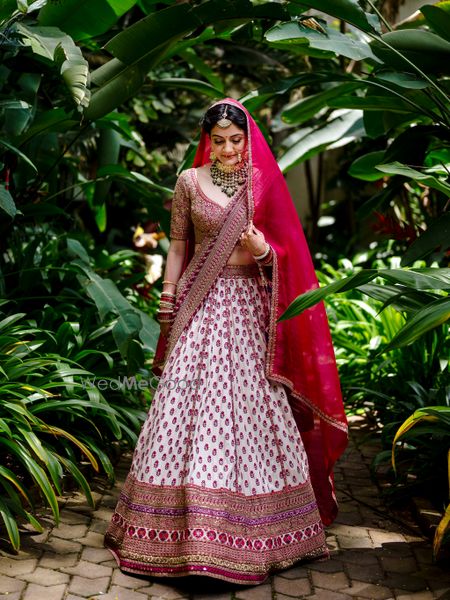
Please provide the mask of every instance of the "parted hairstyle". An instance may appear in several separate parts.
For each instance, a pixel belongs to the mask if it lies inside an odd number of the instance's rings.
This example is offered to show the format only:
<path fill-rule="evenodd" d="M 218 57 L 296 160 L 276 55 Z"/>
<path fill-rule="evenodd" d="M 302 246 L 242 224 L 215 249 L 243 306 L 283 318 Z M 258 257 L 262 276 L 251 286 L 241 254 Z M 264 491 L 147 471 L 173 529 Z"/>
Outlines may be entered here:
<path fill-rule="evenodd" d="M 225 107 L 227 107 L 227 113 L 226 118 L 230 119 L 235 125 L 247 133 L 247 120 L 244 112 L 239 108 L 230 104 L 216 104 L 208 109 L 204 115 L 200 123 L 207 134 L 210 135 L 212 129 L 222 117 Z"/>

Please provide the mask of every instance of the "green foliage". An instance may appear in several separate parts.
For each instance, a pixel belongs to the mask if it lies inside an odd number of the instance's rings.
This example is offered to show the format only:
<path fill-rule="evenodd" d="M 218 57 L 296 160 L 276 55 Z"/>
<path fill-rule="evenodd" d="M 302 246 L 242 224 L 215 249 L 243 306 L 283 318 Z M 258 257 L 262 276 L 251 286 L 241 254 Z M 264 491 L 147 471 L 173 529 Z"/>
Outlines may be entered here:
<path fill-rule="evenodd" d="M 40 232 L 27 230 L 9 239 L 9 261 L 2 265 L 3 288 L 10 300 L 3 302 L 3 315 L 0 324 L 0 369 L 3 374 L 0 410 L 1 463 L 8 471 L 0 473 L 1 483 L 7 494 L 1 512 L 12 544 L 18 548 L 18 520 L 36 524 L 37 499 L 41 498 L 51 507 L 54 517 L 58 519 L 57 495 L 62 495 L 64 478 L 69 474 L 90 500 L 88 462 L 97 471 L 101 470 L 112 480 L 114 472 L 111 460 L 116 455 L 118 443 L 134 446 L 151 397 L 151 389 L 122 385 L 123 377 L 149 378 L 145 362 L 156 345 L 157 327 L 151 318 L 139 309 L 139 299 L 127 280 L 140 281 L 133 271 L 139 266 L 139 256 L 130 250 L 110 254 L 98 247 L 92 254 L 75 238 L 45 230 Z M 25 492 L 16 497 L 14 477 L 20 481 Z M 104 388 L 95 384 L 100 379 Z"/>
<path fill-rule="evenodd" d="M 111 456 L 119 439 L 133 444 L 151 394 L 118 389 L 103 396 L 97 386 L 82 387 L 83 376 L 112 381 L 122 375 L 145 376 L 159 330 L 151 317 L 159 291 L 145 283 L 145 259 L 130 249 L 132 229 L 143 224 L 162 238 L 156 251 L 165 254 L 169 221 L 168 205 L 177 169 L 185 168 L 195 151 L 198 121 L 206 102 L 233 93 L 253 112 L 285 171 L 329 151 L 345 147 L 336 187 L 346 186 L 345 201 L 323 206 L 310 184 L 312 217 L 335 215 L 333 234 L 325 228 L 316 239 L 323 256 L 329 247 L 338 258 L 356 247 L 366 249 L 376 235 L 367 222 L 378 214 L 378 230 L 393 239 L 383 256 L 400 256 L 392 265 L 360 257 L 356 268 L 347 260 L 336 261 L 340 269 L 325 264 L 319 278 L 325 286 L 293 301 L 283 319 L 326 297 L 343 385 L 350 409 L 369 408 L 383 426 L 384 443 L 391 443 L 397 427 L 417 408 L 448 405 L 446 362 L 449 276 L 447 267 L 449 174 L 448 3 L 423 6 L 420 18 L 395 31 L 377 14 L 366 12 L 356 0 L 269 2 L 207 0 L 193 3 L 115 0 L 49 2 L 20 0 L 0 3 L 0 124 L 3 130 L 0 142 L 0 231 L 7 247 L 0 260 L 0 286 L 3 298 L 5 338 L 0 337 L 0 366 L 6 374 L 0 420 L 3 457 L 0 480 L 5 493 L 0 503 L 0 513 L 13 546 L 19 547 L 18 523 L 24 519 L 37 528 L 34 493 L 35 488 L 57 517 L 57 498 L 67 473 L 89 497 L 88 468 L 101 468 L 112 478 Z M 428 483 L 426 468 L 443 453 L 424 436 L 412 447 L 425 466 L 415 459 L 409 473 Z M 396 214 L 394 225 L 375 210 Z M 353 228 L 336 243 L 338 233 Z M 440 461 L 435 480 L 442 481 Z"/>
<path fill-rule="evenodd" d="M 392 464 L 395 470 L 395 454 L 398 442 L 402 437 L 403 453 L 405 453 L 405 446 L 410 448 L 406 449 L 406 453 L 413 451 L 415 460 L 423 459 L 424 451 L 424 447 L 438 445 L 439 448 L 446 447 L 448 482 L 449 488 L 448 499 L 450 499 L 450 406 L 432 406 L 416 410 L 399 428 L 394 438 L 392 445 Z M 443 517 L 437 527 L 434 538 L 433 547 L 434 558 L 437 558 L 439 554 L 445 534 L 450 525 L 450 504 L 448 504 Z M 432 429 L 426 426 L 430 423 L 434 424 Z M 425 427 L 419 428 L 419 424 L 425 424 Z"/>
<path fill-rule="evenodd" d="M 421 312 L 428 315 L 428 307 L 437 302 L 432 298 L 447 291 L 446 270 L 424 267 L 420 263 L 407 270 L 398 269 L 400 257 L 392 258 L 388 263 L 379 257 L 384 251 L 380 247 L 358 255 L 350 262 L 347 258 L 340 261 L 338 270 L 327 264 L 322 264 L 318 277 L 323 289 L 339 289 L 339 293 L 326 295 L 326 304 L 341 381 L 347 409 L 354 413 L 365 413 L 375 420 L 381 439 L 383 449 L 376 457 L 373 464 L 374 473 L 389 461 L 395 448 L 397 456 L 397 473 L 388 477 L 391 487 L 384 486 L 385 493 L 396 499 L 409 497 L 415 494 L 427 495 L 443 513 L 448 503 L 448 471 L 446 458 L 450 440 L 448 413 L 450 405 L 450 379 L 449 374 L 450 338 L 447 324 L 439 324 L 418 336 L 416 331 L 406 333 L 410 339 L 407 345 L 402 343 L 402 333 L 415 316 Z M 435 555 L 437 555 L 448 521 L 445 515 L 435 539 Z M 375 276 L 370 283 L 360 283 L 367 279 L 369 271 Z"/>
<path fill-rule="evenodd" d="M 75 360 L 63 356 L 64 346 L 76 347 L 80 343 L 77 324 L 65 323 L 55 333 L 39 327 L 19 312 L 6 316 L 2 310 L 0 326 L 0 369 L 2 373 L 0 415 L 0 452 L 1 456 L 0 483 L 4 491 L 0 513 L 8 532 L 11 543 L 15 549 L 19 549 L 20 541 L 17 518 L 24 519 L 38 530 L 43 530 L 35 515 L 37 492 L 51 509 L 57 523 L 59 518 L 57 496 L 63 494 L 63 479 L 66 473 L 70 474 L 84 492 L 89 503 L 93 505 L 91 490 L 87 479 L 85 466 L 81 469 L 78 465 L 88 464 L 98 472 L 101 466 L 111 480 L 115 474 L 106 450 L 112 441 L 127 437 L 132 444 L 137 438 L 129 427 L 144 418 L 143 411 L 130 406 L 127 411 L 119 410 L 112 401 L 107 401 L 97 388 L 89 388 L 82 382 L 93 375 Z M 87 353 L 78 347 L 76 357 L 82 362 Z M 91 348 L 89 356 L 101 353 Z M 48 351 L 47 347 L 53 347 L 61 353 Z"/>
<path fill-rule="evenodd" d="M 292 318 L 332 294 L 345 292 L 353 289 L 357 289 L 379 297 L 384 294 L 385 300 L 382 309 L 390 305 L 394 306 L 398 310 L 409 312 L 409 318 L 406 323 L 391 340 L 386 350 L 393 348 L 405 346 L 415 341 L 427 332 L 444 323 L 450 318 L 450 300 L 447 295 L 450 288 L 450 269 L 430 268 L 424 267 L 407 269 L 362 269 L 349 276 L 301 295 L 293 301 L 279 318 L 281 320 Z M 376 277 L 380 277 L 393 284 L 388 291 L 376 284 L 366 285 Z M 416 305 L 411 306 L 410 300 L 413 296 Z"/>

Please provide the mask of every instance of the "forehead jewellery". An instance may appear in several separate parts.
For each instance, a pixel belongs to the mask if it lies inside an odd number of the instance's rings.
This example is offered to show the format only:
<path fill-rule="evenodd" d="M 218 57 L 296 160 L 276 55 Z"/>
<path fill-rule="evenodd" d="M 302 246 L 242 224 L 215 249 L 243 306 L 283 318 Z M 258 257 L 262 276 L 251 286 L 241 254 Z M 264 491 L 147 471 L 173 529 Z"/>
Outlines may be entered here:
<path fill-rule="evenodd" d="M 232 121 L 228 118 L 227 117 L 227 110 L 229 108 L 225 105 L 225 107 L 221 117 L 217 122 L 217 125 L 221 128 L 225 128 L 229 127 L 232 123 Z"/>

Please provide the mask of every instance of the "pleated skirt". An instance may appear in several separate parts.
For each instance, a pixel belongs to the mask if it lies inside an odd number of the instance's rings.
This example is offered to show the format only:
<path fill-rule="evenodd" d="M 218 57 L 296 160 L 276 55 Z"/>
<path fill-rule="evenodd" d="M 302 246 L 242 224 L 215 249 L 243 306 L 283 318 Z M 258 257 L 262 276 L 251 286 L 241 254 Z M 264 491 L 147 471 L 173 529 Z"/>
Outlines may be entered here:
<path fill-rule="evenodd" d="M 240 584 L 261 584 L 272 573 L 286 568 L 301 560 L 328 557 L 324 531 L 309 476 L 307 456 L 283 386 L 268 380 L 264 372 L 270 311 L 270 291 L 261 283 L 257 265 L 227 265 L 215 282 L 178 340 L 166 364 L 136 446 L 131 466 L 105 537 L 105 546 L 110 549 L 122 571 L 156 576 L 204 575 Z"/>

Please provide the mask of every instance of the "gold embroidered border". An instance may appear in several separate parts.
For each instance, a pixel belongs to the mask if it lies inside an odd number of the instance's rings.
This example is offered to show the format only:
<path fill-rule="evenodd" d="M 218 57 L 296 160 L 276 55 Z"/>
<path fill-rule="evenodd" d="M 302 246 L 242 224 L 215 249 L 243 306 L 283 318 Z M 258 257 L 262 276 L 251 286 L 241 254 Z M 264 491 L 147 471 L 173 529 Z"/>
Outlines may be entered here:
<path fill-rule="evenodd" d="M 308 561 L 316 559 L 329 559 L 329 552 L 326 545 L 303 553 L 301 557 L 297 556 L 258 565 L 252 565 L 245 562 L 235 563 L 225 560 L 208 557 L 207 561 L 203 555 L 195 554 L 186 554 L 183 558 L 159 557 L 147 557 L 149 562 L 142 562 L 142 557 L 135 553 L 128 553 L 131 555 L 122 558 L 112 547 L 109 548 L 121 569 L 134 574 L 149 574 L 153 577 L 182 577 L 188 575 L 199 575 L 212 576 L 219 579 L 234 583 L 247 585 L 260 583 L 264 582 L 271 573 L 286 569 L 301 561 Z M 152 570 L 152 566 L 159 570 Z M 177 566 L 179 570 L 175 571 Z"/>
<path fill-rule="evenodd" d="M 246 218 L 246 207 L 241 201 L 245 191 L 243 188 L 230 203 L 222 218 L 222 223 L 217 236 L 213 238 L 205 238 L 178 282 L 176 305 L 176 317 L 169 334 L 165 357 L 165 362 L 170 355 L 178 339 L 226 263 L 245 226 Z"/>
<path fill-rule="evenodd" d="M 266 377 L 277 383 L 285 385 L 289 388 L 291 395 L 306 405 L 323 420 L 342 431 L 348 434 L 348 426 L 336 419 L 326 414 L 310 400 L 302 394 L 294 390 L 294 385 L 291 380 L 274 372 L 275 347 L 277 334 L 276 329 L 277 325 L 278 287 L 279 276 L 278 271 L 278 257 L 274 248 L 273 253 L 272 291 L 270 317 L 269 330 L 269 337 L 267 353 L 267 359 L 265 362 L 265 369 Z"/>

